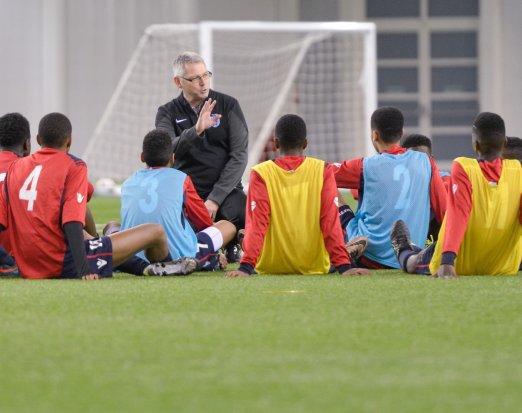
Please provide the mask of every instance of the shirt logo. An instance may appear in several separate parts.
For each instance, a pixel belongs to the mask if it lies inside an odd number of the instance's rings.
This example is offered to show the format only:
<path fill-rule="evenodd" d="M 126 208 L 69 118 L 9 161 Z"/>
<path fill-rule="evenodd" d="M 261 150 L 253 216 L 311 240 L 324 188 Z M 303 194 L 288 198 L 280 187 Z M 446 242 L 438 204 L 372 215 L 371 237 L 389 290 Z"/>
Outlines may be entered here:
<path fill-rule="evenodd" d="M 453 184 L 452 187 L 452 191 L 454 195 L 457 191 L 458 187 L 458 186 L 457 184 Z"/>
<path fill-rule="evenodd" d="M 4 181 L 6 177 L 6 173 L 4 172 L 5 173 L 1 173 L 0 176 L 0 182 L 3 182 Z"/>
<path fill-rule="evenodd" d="M 107 265 L 107 261 L 100 258 L 98 258 L 97 261 L 97 268 L 100 269 L 106 265 Z"/>
<path fill-rule="evenodd" d="M 337 208 L 338 206 L 339 208 L 339 201 L 338 197 L 334 197 L 334 202 Z"/>
<path fill-rule="evenodd" d="M 251 211 L 253 212 L 256 207 L 256 201 L 252 201 L 251 204 Z"/>
<path fill-rule="evenodd" d="M 212 114 L 211 117 L 212 121 L 213 119 L 213 123 L 212 127 L 216 128 L 217 127 L 220 125 L 220 118 L 216 115 L 218 114 Z"/>
<path fill-rule="evenodd" d="M 77 193 L 77 201 L 78 203 L 82 203 L 83 199 L 84 201 L 84 197 L 81 193 Z"/>
<path fill-rule="evenodd" d="M 178 124 L 187 120 L 188 119 L 185 118 L 181 119 L 175 119 L 176 124 Z"/>
<path fill-rule="evenodd" d="M 98 248 L 103 246 L 103 241 L 102 243 L 101 239 L 93 239 L 89 240 L 89 246 L 90 250 L 94 250 Z"/>

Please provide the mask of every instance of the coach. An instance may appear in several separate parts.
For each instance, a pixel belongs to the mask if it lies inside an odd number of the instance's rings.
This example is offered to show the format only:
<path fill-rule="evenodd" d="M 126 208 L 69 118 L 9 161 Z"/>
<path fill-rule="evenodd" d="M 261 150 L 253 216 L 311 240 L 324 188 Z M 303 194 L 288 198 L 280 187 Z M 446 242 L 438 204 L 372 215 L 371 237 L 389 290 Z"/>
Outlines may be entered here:
<path fill-rule="evenodd" d="M 245 119 L 239 104 L 235 98 L 210 89 L 210 81 L 212 74 L 207 68 L 202 57 L 192 52 L 184 52 L 175 59 L 173 66 L 175 84 L 182 92 L 179 96 L 158 109 L 155 122 L 156 128 L 166 130 L 173 140 L 175 156 L 174 167 L 188 174 L 191 178 L 198 193 L 203 199 L 211 217 L 215 221 L 223 219 L 230 221 L 239 229 L 244 229 L 246 197 L 242 189 L 241 178 L 247 163 L 248 131 Z"/>

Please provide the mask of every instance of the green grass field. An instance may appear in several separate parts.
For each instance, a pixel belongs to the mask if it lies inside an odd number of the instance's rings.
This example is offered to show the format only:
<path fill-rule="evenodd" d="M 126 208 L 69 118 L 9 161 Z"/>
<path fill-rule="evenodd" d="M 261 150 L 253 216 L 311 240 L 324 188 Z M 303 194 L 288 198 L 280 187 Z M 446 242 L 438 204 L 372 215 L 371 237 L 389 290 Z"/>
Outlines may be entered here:
<path fill-rule="evenodd" d="M 151 278 L 122 275 L 97 282 L 0 279 L 0 301 L 3 315 L 0 324 L 0 412 L 467 412 L 518 412 L 522 403 L 522 277 L 471 277 L 440 281 L 423 276 L 409 276 L 396 271 L 380 271 L 368 277 L 314 276 L 253 277 L 245 279 L 225 279 L 221 273 L 195 274 L 188 277 Z M 99 223 L 117 218 L 118 206 L 114 200 L 97 198 L 90 204 Z"/>

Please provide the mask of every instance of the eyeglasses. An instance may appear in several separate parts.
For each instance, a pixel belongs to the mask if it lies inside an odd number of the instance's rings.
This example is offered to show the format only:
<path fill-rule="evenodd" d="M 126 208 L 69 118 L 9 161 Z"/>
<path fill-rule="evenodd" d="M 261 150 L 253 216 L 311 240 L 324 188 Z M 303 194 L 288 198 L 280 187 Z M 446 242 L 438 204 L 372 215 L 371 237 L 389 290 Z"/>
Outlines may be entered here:
<path fill-rule="evenodd" d="M 212 72 L 208 71 L 203 74 L 199 76 L 191 77 L 193 78 L 188 78 L 182 77 L 182 79 L 194 83 L 196 80 L 199 84 L 200 81 L 206 81 L 212 77 Z"/>

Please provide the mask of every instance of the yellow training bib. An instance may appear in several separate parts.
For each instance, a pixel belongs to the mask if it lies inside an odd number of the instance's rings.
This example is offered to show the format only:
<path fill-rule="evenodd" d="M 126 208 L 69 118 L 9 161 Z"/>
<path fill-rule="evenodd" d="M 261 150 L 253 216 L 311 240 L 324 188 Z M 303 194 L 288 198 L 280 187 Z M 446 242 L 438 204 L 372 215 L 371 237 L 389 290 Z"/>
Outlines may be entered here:
<path fill-rule="evenodd" d="M 265 180 L 270 202 L 270 219 L 261 254 L 255 268 L 259 274 L 325 274 L 329 272 L 330 264 L 329 255 L 325 247 L 320 224 L 321 196 L 324 178 L 324 161 L 307 157 L 301 165 L 295 170 L 287 171 L 279 167 L 272 161 L 264 162 L 252 168 Z"/>
<path fill-rule="evenodd" d="M 522 227 L 519 222 L 519 215 L 522 190 L 522 179 L 521 166 L 519 160 L 503 160 L 502 173 L 497 184 L 490 183 L 484 176 L 477 160 L 461 157 L 454 160 L 461 165 L 470 179 L 472 190 L 472 208 L 466 231 L 455 262 L 455 267 L 457 275 L 496 275 L 517 274 L 520 265 L 522 256 L 522 245 L 521 241 Z M 433 274 L 439 269 L 442 253 L 442 245 L 446 229 L 446 218 L 444 218 L 439 237 L 430 266 L 430 270 Z"/>

